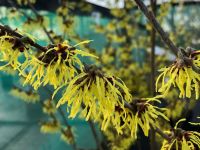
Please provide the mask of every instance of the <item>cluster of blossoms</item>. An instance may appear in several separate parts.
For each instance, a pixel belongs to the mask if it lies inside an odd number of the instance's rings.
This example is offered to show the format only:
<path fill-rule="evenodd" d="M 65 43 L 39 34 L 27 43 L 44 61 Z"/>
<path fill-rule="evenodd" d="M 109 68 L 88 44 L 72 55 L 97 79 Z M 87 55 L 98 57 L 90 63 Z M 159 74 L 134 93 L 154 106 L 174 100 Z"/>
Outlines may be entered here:
<path fill-rule="evenodd" d="M 72 79 L 69 83 L 66 90 L 57 105 L 57 107 L 67 102 L 68 106 L 71 106 L 71 111 L 69 117 L 74 118 L 77 114 L 82 106 L 83 108 L 82 115 L 88 120 L 92 114 L 96 118 L 103 116 L 102 129 L 105 130 L 110 122 L 112 117 L 113 117 L 115 111 L 115 107 L 119 104 L 120 108 L 125 109 L 124 106 L 124 100 L 131 102 L 131 96 L 128 90 L 128 89 L 123 82 L 119 79 L 113 76 L 105 74 L 99 69 L 94 66 L 90 66 L 92 67 L 86 67 L 84 71 Z"/>
<path fill-rule="evenodd" d="M 85 68 L 84 72 L 81 73 L 74 78 L 69 84 L 62 97 L 58 102 L 57 107 L 65 103 L 70 107 L 70 113 L 69 117 L 74 118 L 80 111 L 81 106 L 82 108 L 81 115 L 88 120 L 91 116 L 92 119 L 97 121 L 101 120 L 101 129 L 105 131 L 110 123 L 113 125 L 119 134 L 123 134 L 124 128 L 129 128 L 132 136 L 137 137 L 138 125 L 141 127 L 145 135 L 148 136 L 149 130 L 153 127 L 159 127 L 158 118 L 160 116 L 167 120 L 168 120 L 166 116 L 161 112 L 165 109 L 152 105 L 153 101 L 160 102 L 159 99 L 162 96 L 153 97 L 155 98 L 140 99 L 136 101 L 132 102 L 132 97 L 129 92 L 128 89 L 122 81 L 114 76 L 108 75 L 103 72 L 98 68 L 94 66 L 89 67 Z M 129 105 L 129 108 L 126 106 Z"/>
<path fill-rule="evenodd" d="M 22 74 L 26 79 L 24 83 L 28 83 L 32 85 L 33 85 L 34 89 L 38 89 L 39 86 L 48 84 L 53 85 L 55 89 L 56 88 L 61 85 L 67 82 L 73 78 L 77 72 L 76 66 L 78 65 L 81 71 L 83 69 L 83 65 L 79 58 L 78 59 L 78 55 L 94 57 L 96 56 L 80 50 L 75 47 L 79 45 L 80 44 L 87 43 L 90 41 L 85 41 L 78 44 L 74 46 L 70 46 L 68 42 L 66 41 L 64 42 L 57 45 L 51 45 L 48 47 L 48 51 L 41 53 L 40 56 L 36 57 L 37 56 L 31 56 L 29 61 L 27 61 L 21 65 L 21 68 L 23 73 Z M 26 74 L 27 69 L 30 69 L 29 70 L 28 74 Z"/>
<path fill-rule="evenodd" d="M 173 149 L 180 150 L 178 149 L 185 150 L 193 150 L 200 149 L 200 133 L 195 131 L 186 131 L 180 128 L 178 128 L 178 124 L 183 121 L 186 121 L 186 119 L 182 119 L 178 121 L 173 129 L 170 130 L 172 131 L 166 131 L 170 138 L 169 140 L 164 140 L 162 145 L 161 150 L 169 150 Z M 192 123 L 190 124 L 197 125 L 198 125 L 198 123 Z"/>
<path fill-rule="evenodd" d="M 131 132 L 131 137 L 132 135 L 135 139 L 137 138 L 137 134 L 139 127 L 141 128 L 145 136 L 147 136 L 149 135 L 149 131 L 151 128 L 155 128 L 160 126 L 159 123 L 159 118 L 163 118 L 163 119 L 168 121 L 168 119 L 164 114 L 163 112 L 167 109 L 163 108 L 160 108 L 156 106 L 152 103 L 156 102 L 160 103 L 160 101 L 159 99 L 163 97 L 159 96 L 155 96 L 157 97 L 149 98 L 142 98 L 134 100 L 130 105 L 125 104 L 126 108 L 126 110 L 124 114 L 122 115 L 121 109 L 118 108 L 116 114 L 120 114 L 122 116 L 117 116 L 115 119 L 120 123 L 120 127 L 122 128 L 117 128 L 117 130 L 120 134 L 120 130 L 119 129 L 125 128 L 129 128 Z M 123 123 L 119 121 L 122 120 L 123 122 Z"/>
<path fill-rule="evenodd" d="M 10 94 L 26 102 L 31 103 L 35 103 L 39 101 L 40 99 L 40 98 L 39 94 L 31 91 L 23 91 L 22 89 L 15 87 L 10 91 Z"/>
<path fill-rule="evenodd" d="M 192 96 L 192 92 L 195 91 L 196 99 L 199 99 L 200 92 L 199 94 L 200 88 L 199 84 L 200 82 L 200 78 L 199 74 L 200 70 L 200 51 L 194 51 L 190 48 L 185 49 L 187 50 L 180 49 L 178 53 L 178 57 L 174 63 L 169 67 L 164 68 L 160 70 L 162 72 L 159 76 L 156 83 L 157 87 L 157 91 L 162 93 L 165 95 L 168 93 L 171 87 L 172 86 L 173 86 L 177 87 L 180 91 L 179 97 L 181 98 L 185 98 L 185 97 L 189 98 Z M 162 81 L 161 86 L 158 90 L 158 83 L 161 79 Z"/>
<path fill-rule="evenodd" d="M 41 128 L 40 129 L 42 133 L 55 133 L 59 131 L 61 126 L 60 125 L 58 121 L 54 120 L 52 121 L 44 122 L 41 124 Z"/>
<path fill-rule="evenodd" d="M 47 101 L 46 99 L 43 103 L 43 112 L 46 114 L 50 114 L 48 115 L 53 114 L 56 112 L 56 108 L 54 103 L 49 99 Z"/>
<path fill-rule="evenodd" d="M 28 53 L 27 51 L 29 46 L 23 42 L 21 42 L 26 40 L 27 39 L 23 38 L 14 37 L 5 33 L 4 34 L 2 30 L 1 32 L 0 41 L 1 48 L 0 57 L 0 61 L 4 62 L 8 62 L 6 64 L 0 67 L 0 69 L 4 69 L 4 67 L 11 66 L 14 70 L 18 70 L 21 63 L 20 64 L 19 58 L 22 54 L 23 51 L 23 53 L 26 58 L 28 57 Z"/>
<path fill-rule="evenodd" d="M 20 5 L 28 5 L 29 3 L 32 4 L 36 3 L 36 0 L 17 0 L 17 3 Z"/>
<path fill-rule="evenodd" d="M 31 32 L 32 30 L 33 25 L 34 27 L 39 29 L 43 26 L 48 26 L 49 24 L 49 18 L 40 16 L 35 17 L 37 18 L 29 18 L 31 17 L 27 18 L 26 19 L 26 20 L 23 24 L 23 28 L 26 28 L 27 31 Z"/>

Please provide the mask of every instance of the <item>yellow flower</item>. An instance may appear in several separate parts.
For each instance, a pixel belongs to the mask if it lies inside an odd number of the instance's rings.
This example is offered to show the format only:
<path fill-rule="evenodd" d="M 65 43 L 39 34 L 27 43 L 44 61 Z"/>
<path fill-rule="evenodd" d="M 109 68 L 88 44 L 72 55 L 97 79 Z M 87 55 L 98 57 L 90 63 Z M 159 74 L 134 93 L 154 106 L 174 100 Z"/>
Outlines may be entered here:
<path fill-rule="evenodd" d="M 118 43 L 120 43 L 125 42 L 126 38 L 125 36 L 121 36 L 114 34 L 111 33 L 107 35 L 107 38 L 112 41 Z"/>
<path fill-rule="evenodd" d="M 110 31 L 115 31 L 116 29 L 116 22 L 113 21 L 113 22 L 108 23 L 106 27 L 107 30 Z"/>
<path fill-rule="evenodd" d="M 67 16 L 69 12 L 69 8 L 65 5 L 58 7 L 58 10 L 57 8 L 56 13 L 60 16 Z"/>
<path fill-rule="evenodd" d="M 124 109 L 124 100 L 129 101 L 131 100 L 131 96 L 128 89 L 123 82 L 119 79 L 113 76 L 105 74 L 99 69 L 94 66 L 89 67 L 85 68 L 84 72 L 81 73 L 72 79 L 59 102 L 58 101 L 57 107 L 65 103 L 67 103 L 68 107 L 71 106 L 70 113 L 69 117 L 74 118 L 80 110 L 82 104 L 84 108 L 81 114 L 88 120 L 93 113 L 93 117 L 97 118 L 101 116 L 103 117 L 102 125 L 101 126 L 102 130 L 105 130 L 110 122 L 113 115 L 114 115 L 115 111 L 115 106 L 118 105 L 123 109 Z"/>
<path fill-rule="evenodd" d="M 100 25 L 97 25 L 93 26 L 93 27 L 95 31 L 95 32 L 99 33 L 103 33 L 104 31 L 104 27 Z"/>
<path fill-rule="evenodd" d="M 28 83 L 32 85 L 34 89 L 38 89 L 39 86 L 48 84 L 53 85 L 55 89 L 56 88 L 61 85 L 67 82 L 73 78 L 77 72 L 77 70 L 75 66 L 78 65 L 81 71 L 83 67 L 83 65 L 79 58 L 78 59 L 78 55 L 94 57 L 97 57 L 93 55 L 88 53 L 77 49 L 76 47 L 80 44 L 88 43 L 90 41 L 85 41 L 78 44 L 74 46 L 70 46 L 67 41 L 64 42 L 55 46 L 50 47 L 48 51 L 44 53 L 42 53 L 37 59 L 35 56 L 31 56 L 29 61 L 27 61 L 21 66 L 22 72 L 21 74 L 26 78 L 24 84 Z M 27 75 L 26 76 L 26 72 L 29 68 L 30 69 Z"/>
<path fill-rule="evenodd" d="M 58 35 L 52 30 L 51 30 L 47 33 L 49 33 L 50 37 L 52 37 L 53 41 L 56 43 L 61 43 L 62 41 L 62 37 L 63 39 L 62 35 Z"/>
<path fill-rule="evenodd" d="M 178 128 L 177 127 L 179 123 L 186 120 L 187 119 L 183 119 L 179 120 L 174 128 L 170 131 L 166 131 L 166 132 L 171 138 L 171 140 L 164 140 L 162 145 L 161 150 L 172 150 L 170 149 L 177 150 L 195 150 L 200 149 L 200 133 L 199 133 L 195 131 L 186 131 L 182 129 Z M 196 123 L 191 123 L 194 124 Z"/>
<path fill-rule="evenodd" d="M 23 16 L 22 15 L 16 8 L 9 8 L 11 9 L 7 9 L 7 16 L 9 20 L 13 19 L 18 20 L 16 19 L 21 19 L 19 18 Z"/>
<path fill-rule="evenodd" d="M 152 103 L 156 102 L 160 103 L 159 97 L 160 98 L 162 98 L 162 96 L 155 96 L 157 97 L 149 98 L 144 98 L 136 100 L 132 105 L 136 107 L 134 108 L 133 106 L 133 110 L 127 109 L 128 113 L 127 118 L 123 119 L 126 125 L 130 128 L 131 132 L 131 136 L 135 135 L 134 136 L 136 139 L 137 137 L 138 126 L 140 126 L 143 131 L 145 136 L 148 136 L 149 134 L 149 130 L 152 128 L 159 127 L 159 119 L 160 117 L 166 120 L 168 120 L 168 118 L 164 115 L 163 111 L 167 110 L 164 108 L 160 108 L 152 104 Z"/>
<path fill-rule="evenodd" d="M 9 35 L 2 35 L 4 36 L 0 36 L 0 50 L 1 48 L 0 55 L 0 61 L 4 62 L 8 62 L 6 64 L 0 67 L 0 70 L 3 69 L 8 66 L 13 66 L 11 67 L 15 70 L 20 68 L 19 67 L 21 64 L 19 60 L 19 58 L 22 54 L 23 53 L 26 59 L 28 57 L 27 54 L 28 56 L 27 50 L 29 49 L 27 44 L 26 46 L 22 41 L 24 39 L 16 38 L 18 37 L 13 37 Z"/>
<path fill-rule="evenodd" d="M 73 36 L 74 34 L 73 30 L 70 30 L 76 27 L 75 26 L 75 22 L 73 17 L 71 16 L 70 15 L 67 19 L 63 19 L 63 17 L 59 16 L 55 18 L 56 23 L 57 21 L 58 27 L 62 33 L 67 33 L 67 35 Z"/>
<path fill-rule="evenodd" d="M 26 92 L 28 91 L 24 91 L 16 87 L 14 88 L 10 91 L 10 93 L 11 95 L 20 99 L 28 103 L 35 103 L 39 101 L 40 99 L 40 95 L 39 97 L 38 93 L 35 93 L 30 91 Z"/>
<path fill-rule="evenodd" d="M 131 103 L 128 104 L 126 101 L 124 104 L 125 109 L 118 105 L 115 106 L 115 111 L 110 118 L 110 125 L 116 129 L 117 133 L 123 135 L 127 128 L 130 131 L 129 134 L 132 138 L 136 139 L 137 137 L 138 126 L 140 126 L 146 136 L 150 135 L 149 134 L 149 130 L 156 127 L 159 127 L 159 119 L 162 118 L 166 120 L 168 120 L 168 118 L 164 115 L 163 111 L 167 110 L 164 108 L 160 108 L 156 106 L 155 106 L 151 103 L 157 102 L 161 103 L 160 102 L 159 98 L 162 98 L 162 96 L 157 96 L 153 98 L 143 98 L 135 100 Z M 98 121 L 102 124 L 104 119 L 99 117 Z M 95 116 L 97 116 L 96 113 Z"/>
<path fill-rule="evenodd" d="M 17 0 L 17 3 L 20 5 L 28 5 L 28 3 L 34 4 L 35 2 L 36 4 L 36 0 Z"/>
<path fill-rule="evenodd" d="M 73 132 L 71 128 L 72 127 L 67 127 L 61 134 L 61 139 L 67 143 L 69 144 L 73 144 L 75 141 Z"/>
<path fill-rule="evenodd" d="M 121 18 L 125 16 L 123 15 L 126 15 L 126 10 L 125 9 L 121 9 L 115 8 L 111 10 L 111 14 L 115 17 Z"/>
<path fill-rule="evenodd" d="M 10 65 L 8 65 L 1 70 L 7 74 L 12 75 L 13 75 L 13 76 L 17 74 L 17 71 L 13 69 L 14 68 Z"/>
<path fill-rule="evenodd" d="M 59 131 L 60 127 L 60 126 L 59 122 L 55 121 L 51 121 L 49 122 L 45 122 L 41 124 L 40 132 L 41 131 L 43 133 L 55 133 Z"/>
<path fill-rule="evenodd" d="M 56 108 L 54 104 L 51 100 L 45 100 L 43 103 L 43 112 L 47 114 L 52 114 L 56 112 Z"/>
<path fill-rule="evenodd" d="M 164 68 L 160 70 L 162 72 L 159 76 L 156 83 L 156 89 L 157 91 L 162 93 L 165 95 L 168 93 L 171 87 L 172 86 L 177 87 L 180 91 L 179 97 L 182 98 L 186 97 L 190 98 L 192 95 L 193 90 L 195 93 L 196 99 L 199 99 L 200 92 L 199 94 L 200 88 L 200 84 L 199 86 L 200 81 L 200 77 L 199 73 L 200 69 L 200 56 L 198 52 L 197 51 L 193 51 L 188 54 L 184 51 L 182 50 L 181 52 L 179 52 L 179 56 L 175 62 L 169 67 Z M 161 79 L 162 81 L 162 83 L 160 88 L 158 90 L 158 83 Z"/>
<path fill-rule="evenodd" d="M 29 32 L 33 31 L 33 28 L 38 30 L 39 29 L 43 29 L 40 27 L 45 26 L 49 26 L 49 18 L 47 17 L 42 16 L 41 18 L 41 16 L 39 17 L 32 19 L 34 18 L 26 18 L 28 19 L 24 22 L 23 26 L 24 30 L 25 28 L 27 32 L 28 30 Z"/>
<path fill-rule="evenodd" d="M 117 133 L 111 126 L 105 131 L 104 132 L 104 133 L 108 141 L 108 143 L 109 149 L 114 150 L 128 150 L 135 140 L 134 138 L 130 136 L 130 130 L 128 128 L 124 128 L 123 133 L 122 135 L 117 134 Z"/>

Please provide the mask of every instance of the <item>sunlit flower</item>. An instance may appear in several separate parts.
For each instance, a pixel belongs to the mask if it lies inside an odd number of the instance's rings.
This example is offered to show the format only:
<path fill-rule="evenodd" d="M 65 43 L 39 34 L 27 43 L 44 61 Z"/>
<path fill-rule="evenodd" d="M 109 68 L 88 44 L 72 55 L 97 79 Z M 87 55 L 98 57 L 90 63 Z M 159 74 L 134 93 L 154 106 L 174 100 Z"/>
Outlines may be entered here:
<path fill-rule="evenodd" d="M 28 57 L 27 55 L 28 45 L 26 45 L 21 41 L 24 39 L 18 39 L 20 38 L 13 37 L 9 35 L 2 35 L 4 36 L 0 36 L 0 50 L 1 48 L 0 55 L 0 61 L 5 62 L 6 64 L 0 67 L 0 69 L 4 69 L 4 67 L 9 66 L 13 66 L 11 67 L 15 70 L 18 69 L 21 64 L 19 60 L 19 58 L 22 54 L 23 52 L 23 56 Z"/>
<path fill-rule="evenodd" d="M 44 113 L 48 114 L 52 114 L 56 112 L 56 107 L 52 101 L 48 99 L 49 100 L 45 100 L 43 103 L 43 108 L 42 109 Z"/>
<path fill-rule="evenodd" d="M 179 97 L 182 98 L 186 97 L 190 98 L 192 95 L 193 90 L 195 93 L 196 99 L 198 99 L 200 94 L 199 92 L 200 90 L 200 84 L 199 86 L 200 80 L 200 74 L 199 76 L 200 70 L 200 56 L 198 51 L 191 51 L 190 53 L 186 53 L 186 52 L 182 50 L 182 52 L 180 49 L 179 56 L 173 64 L 169 67 L 164 68 L 160 70 L 162 72 L 159 76 L 156 83 L 157 88 L 156 86 L 157 91 L 162 93 L 165 95 L 167 94 L 172 86 L 177 87 L 180 91 Z M 158 83 L 161 79 L 162 81 L 162 83 L 160 88 L 158 90 Z"/>
<path fill-rule="evenodd" d="M 151 104 L 156 102 L 160 103 L 160 101 L 159 99 L 163 97 L 161 96 L 157 96 L 153 98 L 145 98 L 139 99 L 132 103 L 134 103 L 135 104 L 131 104 L 134 106 L 132 111 L 129 109 L 126 110 L 129 111 L 127 118 L 123 119 L 125 124 L 129 127 L 131 131 L 131 135 L 137 138 L 138 125 L 139 126 L 140 126 L 145 136 L 147 136 L 149 135 L 149 131 L 152 127 L 153 128 L 159 127 L 159 118 L 164 118 L 162 119 L 168 120 L 168 119 L 164 114 L 163 112 L 167 109 L 163 108 L 156 107 L 155 104 Z"/>
<path fill-rule="evenodd" d="M 28 3 L 34 4 L 35 2 L 36 4 L 36 0 L 17 0 L 17 3 L 20 5 L 28 5 Z"/>
<path fill-rule="evenodd" d="M 101 61 L 103 64 L 104 65 L 108 65 L 112 63 L 112 61 L 113 63 L 115 59 L 115 55 L 114 55 L 116 51 L 116 49 L 112 47 L 110 47 L 106 49 L 103 49 L 102 53 L 103 57 L 100 57 Z"/>
<path fill-rule="evenodd" d="M 115 8 L 111 10 L 111 14 L 116 17 L 121 18 L 125 15 L 126 15 L 126 10 L 125 9 L 121 9 Z"/>
<path fill-rule="evenodd" d="M 10 93 L 11 95 L 20 99 L 28 103 L 35 103 L 39 101 L 40 99 L 40 97 L 38 93 L 35 93 L 31 91 L 25 91 L 20 89 L 16 87 L 14 88 L 10 91 Z"/>
<path fill-rule="evenodd" d="M 116 22 L 114 21 L 109 23 L 108 23 L 106 27 L 107 30 L 110 31 L 115 31 L 116 29 Z"/>
<path fill-rule="evenodd" d="M 127 133 L 127 130 L 130 131 L 129 134 L 132 138 L 136 139 L 137 137 L 137 133 L 140 126 L 145 136 L 149 136 L 149 130 L 153 128 L 159 127 L 160 125 L 159 123 L 160 119 L 164 119 L 168 121 L 168 119 L 164 114 L 165 108 L 160 108 L 154 105 L 155 101 L 156 102 L 160 103 L 160 98 L 162 98 L 162 96 L 155 96 L 157 97 L 149 98 L 142 98 L 132 101 L 134 102 L 129 103 L 125 102 L 124 105 L 125 109 L 118 105 L 115 106 L 115 112 L 109 117 L 111 121 L 107 124 L 115 128 L 116 132 L 120 135 L 123 135 L 125 130 Z M 102 118 L 98 116 L 98 121 L 101 125 L 103 122 L 103 118 Z M 94 115 L 97 117 L 96 113 Z"/>
<path fill-rule="evenodd" d="M 125 42 L 126 38 L 125 36 L 119 36 L 115 34 L 110 33 L 110 34 L 107 35 L 107 38 L 112 41 L 118 43 Z"/>
<path fill-rule="evenodd" d="M 60 16 L 59 16 L 55 18 L 56 23 L 57 21 L 57 27 L 58 25 L 59 29 L 62 33 L 66 34 L 71 37 L 71 36 L 75 35 L 74 34 L 73 30 L 70 30 L 75 27 L 75 22 L 73 17 L 71 16 L 66 17 L 68 18 Z"/>
<path fill-rule="evenodd" d="M 67 16 L 68 12 L 69 12 L 69 8 L 65 5 L 63 5 L 59 7 L 58 8 L 56 11 L 56 13 L 60 16 Z"/>
<path fill-rule="evenodd" d="M 8 16 L 9 20 L 11 19 L 15 19 L 15 20 L 20 18 L 21 16 L 22 18 L 22 14 L 15 8 L 9 8 L 11 9 L 7 9 L 7 14 L 8 12 L 7 18 Z"/>
<path fill-rule="evenodd" d="M 90 41 L 85 41 L 78 44 L 74 46 L 70 46 L 67 41 L 64 42 L 55 46 L 50 47 L 48 51 L 44 53 L 42 53 L 37 59 L 35 56 L 31 56 L 30 60 L 25 62 L 21 67 L 23 73 L 21 73 L 26 79 L 24 83 L 24 84 L 28 83 L 32 85 L 36 90 L 39 86 L 48 84 L 53 85 L 55 89 L 56 88 L 61 85 L 65 83 L 73 78 L 77 72 L 76 66 L 78 65 L 81 71 L 83 69 L 83 65 L 78 56 L 79 55 L 84 56 L 95 57 L 97 57 L 93 55 L 83 51 L 79 50 L 75 47 L 79 45 L 80 44 L 87 43 Z M 28 71 L 28 73 L 26 76 L 26 71 Z"/>
<path fill-rule="evenodd" d="M 182 119 L 180 120 L 179 120 L 174 128 L 170 131 L 166 131 L 166 132 L 171 139 L 172 140 L 164 140 L 162 145 L 161 150 L 195 150 L 200 149 L 200 133 L 199 133 L 195 131 L 186 131 L 182 129 L 178 128 L 178 124 L 181 122 L 186 120 L 187 119 Z M 195 123 L 191 123 L 194 124 L 195 126 Z"/>
<path fill-rule="evenodd" d="M 115 106 L 118 105 L 123 109 L 124 109 L 124 104 L 123 100 L 129 101 L 131 100 L 131 96 L 128 89 L 123 82 L 119 79 L 113 76 L 105 74 L 99 69 L 94 66 L 92 66 L 87 68 L 81 73 L 72 79 L 62 97 L 59 101 L 57 105 L 57 107 L 65 103 L 67 103 L 69 108 L 70 105 L 71 107 L 70 113 L 69 117 L 73 118 L 76 116 L 80 109 L 83 104 L 84 109 L 81 113 L 86 119 L 87 121 L 90 117 L 92 113 L 97 118 L 101 116 L 103 117 L 102 126 L 102 130 L 106 129 L 111 119 L 115 112 Z"/>
<path fill-rule="evenodd" d="M 43 133 L 55 133 L 59 131 L 60 130 L 60 126 L 59 122 L 58 122 L 54 120 L 54 121 L 47 122 L 43 122 L 41 125 L 40 131 Z"/>
<path fill-rule="evenodd" d="M 42 26 L 49 26 L 49 18 L 47 17 L 41 16 L 43 17 L 40 16 L 36 18 L 27 18 L 27 19 L 23 24 L 23 28 L 27 29 L 25 30 L 30 32 L 33 31 L 33 28 L 38 29 L 42 29 Z"/>

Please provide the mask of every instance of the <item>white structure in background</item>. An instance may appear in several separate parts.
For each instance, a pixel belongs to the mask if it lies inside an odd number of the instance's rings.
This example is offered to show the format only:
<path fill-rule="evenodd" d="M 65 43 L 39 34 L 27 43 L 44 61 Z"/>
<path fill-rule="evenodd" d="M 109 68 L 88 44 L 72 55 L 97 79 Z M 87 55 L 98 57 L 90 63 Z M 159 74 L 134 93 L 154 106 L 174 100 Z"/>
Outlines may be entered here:
<path fill-rule="evenodd" d="M 102 7 L 109 8 L 123 8 L 124 6 L 124 0 L 85 0 L 88 2 L 92 3 L 96 5 L 98 5 Z"/>
<path fill-rule="evenodd" d="M 107 9 L 116 8 L 123 8 L 124 6 L 124 1 L 126 0 L 85 0 L 88 2 L 93 4 L 98 5 L 102 7 L 109 8 Z M 177 0 L 175 1 L 180 3 L 184 2 L 199 2 L 200 0 Z M 157 4 L 160 4 L 171 1 L 172 0 L 157 0 Z M 150 5 L 150 0 L 144 0 L 144 2 L 146 5 Z M 130 0 L 133 1 L 134 3 L 134 0 Z"/>
<path fill-rule="evenodd" d="M 95 23 L 99 25 L 100 24 L 101 14 L 98 12 L 92 12 L 92 14 L 91 15 Z"/>

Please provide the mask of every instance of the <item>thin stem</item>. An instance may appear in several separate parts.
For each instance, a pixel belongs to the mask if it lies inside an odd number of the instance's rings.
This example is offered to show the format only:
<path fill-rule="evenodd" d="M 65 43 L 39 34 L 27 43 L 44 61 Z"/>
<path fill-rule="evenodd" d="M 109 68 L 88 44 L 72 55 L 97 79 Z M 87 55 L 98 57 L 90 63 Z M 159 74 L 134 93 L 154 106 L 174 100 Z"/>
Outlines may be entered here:
<path fill-rule="evenodd" d="M 36 16 L 36 17 L 41 18 L 42 17 L 35 8 L 29 1 L 30 0 L 28 0 L 28 4 L 31 9 Z M 53 39 L 50 35 L 46 28 L 43 24 L 42 22 L 41 24 L 42 28 L 45 33 L 48 37 L 50 41 L 54 44 L 55 44 L 54 40 Z"/>
<path fill-rule="evenodd" d="M 171 138 L 160 129 L 157 127 L 155 129 L 156 134 L 157 133 L 165 139 L 169 141 L 171 141 Z"/>
<path fill-rule="evenodd" d="M 176 54 L 177 54 L 178 50 L 178 49 L 175 45 L 169 38 L 167 34 L 163 29 L 160 24 L 159 24 L 152 11 L 149 11 L 147 7 L 143 2 L 142 0 L 135 0 L 135 1 L 137 5 L 141 10 L 143 13 L 147 18 L 153 26 L 156 31 L 158 32 L 163 41 L 169 48 L 171 50 Z"/>
<path fill-rule="evenodd" d="M 155 88 L 155 54 L 156 38 L 156 33 L 154 28 L 152 26 L 151 35 L 151 95 L 154 96 L 156 95 Z M 153 14 L 156 16 L 156 0 L 151 0 L 151 6 Z"/>
<path fill-rule="evenodd" d="M 156 32 L 154 28 L 152 26 L 151 35 L 151 95 L 154 96 L 156 95 L 155 86 L 155 54 L 156 38 Z M 156 147 L 155 135 L 155 131 L 154 133 L 153 128 L 150 133 L 150 146 L 151 150 L 155 150 L 157 146 Z M 156 0 L 152 0 L 150 1 L 151 3 L 151 8 L 154 15 L 155 17 L 156 15 Z"/>

